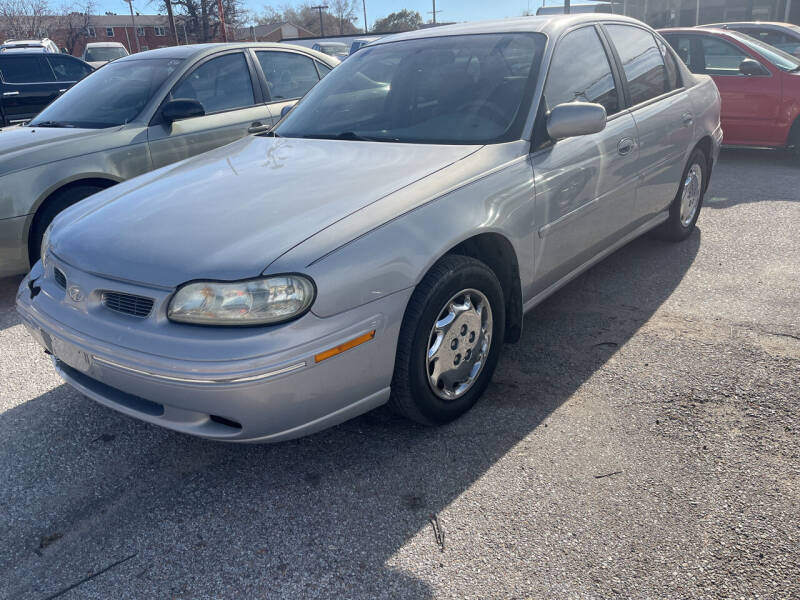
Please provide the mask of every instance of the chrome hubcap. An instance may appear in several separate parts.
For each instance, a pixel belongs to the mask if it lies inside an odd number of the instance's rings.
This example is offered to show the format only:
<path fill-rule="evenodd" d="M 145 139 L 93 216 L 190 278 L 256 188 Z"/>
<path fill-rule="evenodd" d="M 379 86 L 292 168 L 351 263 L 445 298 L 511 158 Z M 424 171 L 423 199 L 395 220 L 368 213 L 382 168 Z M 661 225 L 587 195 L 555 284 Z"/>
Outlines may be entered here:
<path fill-rule="evenodd" d="M 702 191 L 702 171 L 700 166 L 696 163 L 691 166 L 684 182 L 681 201 L 680 214 L 681 224 L 685 227 L 689 225 L 693 220 L 698 208 Z"/>
<path fill-rule="evenodd" d="M 473 385 L 480 373 L 487 359 L 491 345 L 492 325 L 492 316 L 490 304 L 485 295 L 475 289 L 466 289 L 453 296 L 442 309 L 430 332 L 427 353 L 427 367 L 429 384 L 433 392 L 439 397 L 446 400 L 454 400 L 466 393 Z"/>

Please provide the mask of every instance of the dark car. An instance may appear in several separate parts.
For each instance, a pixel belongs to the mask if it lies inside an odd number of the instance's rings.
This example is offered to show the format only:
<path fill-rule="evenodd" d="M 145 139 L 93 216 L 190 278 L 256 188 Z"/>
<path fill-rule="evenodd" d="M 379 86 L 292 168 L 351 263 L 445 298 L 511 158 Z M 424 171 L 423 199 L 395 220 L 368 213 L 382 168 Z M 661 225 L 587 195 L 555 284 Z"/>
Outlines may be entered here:
<path fill-rule="evenodd" d="M 77 82 L 94 70 L 89 64 L 70 55 L 28 52 L 24 53 L 0 53 L 0 126 L 4 126 L 26 122 L 35 116 L 52 101 Z"/>

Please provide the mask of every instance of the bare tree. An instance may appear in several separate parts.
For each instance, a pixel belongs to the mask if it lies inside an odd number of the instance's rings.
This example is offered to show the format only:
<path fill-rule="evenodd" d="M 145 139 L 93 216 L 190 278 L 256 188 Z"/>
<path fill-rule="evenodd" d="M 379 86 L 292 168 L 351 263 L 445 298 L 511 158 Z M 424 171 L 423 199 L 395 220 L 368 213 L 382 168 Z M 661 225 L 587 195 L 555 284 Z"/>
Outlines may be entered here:
<path fill-rule="evenodd" d="M 71 4 L 67 2 L 64 3 L 54 18 L 55 27 L 63 32 L 63 40 L 66 48 L 69 54 L 73 54 L 80 41 L 88 39 L 88 31 L 91 24 L 91 18 L 97 8 L 93 0 L 85 0 L 84 4 L 80 5 Z"/>
<path fill-rule="evenodd" d="M 221 36 L 220 23 L 217 6 L 217 0 L 171 0 L 176 15 L 181 16 L 190 37 L 201 43 L 210 42 Z M 222 0 L 225 22 L 229 31 L 234 28 L 241 25 L 247 20 L 248 16 L 242 0 Z"/>
<path fill-rule="evenodd" d="M 353 21 L 358 21 L 356 0 L 328 0 L 330 11 L 338 22 L 339 35 L 351 32 L 345 30 L 345 24 L 353 25 Z"/>
<path fill-rule="evenodd" d="M 47 0 L 0 0 L 0 25 L 5 31 L 6 37 L 19 39 L 45 37 L 50 14 L 52 13 Z"/>

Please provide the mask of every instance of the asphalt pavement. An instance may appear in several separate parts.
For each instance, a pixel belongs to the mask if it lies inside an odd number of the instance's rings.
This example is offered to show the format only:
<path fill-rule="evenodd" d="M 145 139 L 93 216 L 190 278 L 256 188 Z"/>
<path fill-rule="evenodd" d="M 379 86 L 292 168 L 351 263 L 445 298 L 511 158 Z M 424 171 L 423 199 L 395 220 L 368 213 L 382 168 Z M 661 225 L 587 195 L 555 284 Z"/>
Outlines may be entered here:
<path fill-rule="evenodd" d="M 0 599 L 243 598 L 800 598 L 800 162 L 779 152 L 726 150 L 717 168 L 696 231 L 685 243 L 671 244 L 645 238 L 633 242 L 566 287 L 525 317 L 523 341 L 506 347 L 486 397 L 464 418 L 439 430 L 413 425 L 383 408 L 315 436 L 274 445 L 230 445 L 204 441 L 142 423 L 94 403 L 63 384 L 17 318 L 12 302 L 20 278 L 0 280 Z"/>

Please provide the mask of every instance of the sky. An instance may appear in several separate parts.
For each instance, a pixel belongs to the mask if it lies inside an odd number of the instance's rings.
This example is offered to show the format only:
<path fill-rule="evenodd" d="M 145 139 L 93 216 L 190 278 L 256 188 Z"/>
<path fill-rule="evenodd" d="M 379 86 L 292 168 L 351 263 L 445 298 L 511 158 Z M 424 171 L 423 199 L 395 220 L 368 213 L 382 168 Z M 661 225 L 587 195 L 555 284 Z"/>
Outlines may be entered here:
<path fill-rule="evenodd" d="M 519 16 L 529 9 L 533 12 L 544 4 L 542 0 L 436 0 L 437 20 L 443 22 L 460 22 Z M 432 0 L 366 0 L 367 17 L 371 27 L 376 19 L 405 8 L 418 11 L 426 22 L 431 20 Z M 265 5 L 270 4 L 278 8 L 288 3 L 299 4 L 297 0 L 293 2 L 285 0 L 243 0 L 249 10 L 256 14 L 261 13 Z M 109 11 L 122 14 L 128 11 L 128 4 L 123 0 L 98 0 L 97 4 L 99 13 Z M 158 12 L 159 0 L 133 0 L 134 10 L 141 14 L 153 14 Z M 363 14 L 361 8 L 361 0 L 357 0 L 359 19 L 355 24 L 359 27 L 363 26 Z M 563 4 L 563 0 L 544 0 L 547 6 L 557 6 Z M 572 0 L 574 4 L 589 3 L 593 0 Z"/>

